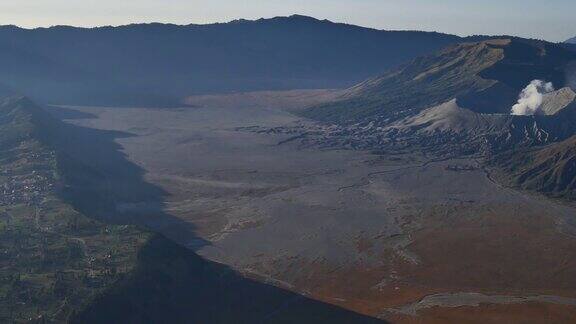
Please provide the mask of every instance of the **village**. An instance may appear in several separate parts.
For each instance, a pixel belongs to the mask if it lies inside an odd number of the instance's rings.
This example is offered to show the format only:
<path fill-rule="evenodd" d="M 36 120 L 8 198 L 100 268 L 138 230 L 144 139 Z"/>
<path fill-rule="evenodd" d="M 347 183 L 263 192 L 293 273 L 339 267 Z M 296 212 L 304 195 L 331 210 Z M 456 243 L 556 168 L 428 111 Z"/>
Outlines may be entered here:
<path fill-rule="evenodd" d="M 42 154 L 34 154 L 24 151 L 17 160 L 11 163 L 2 164 L 0 171 L 0 206 L 4 207 L 17 204 L 25 204 L 31 206 L 35 206 L 39 204 L 46 193 L 54 189 L 54 179 L 53 172 L 44 168 L 30 168 L 29 165 L 42 165 L 48 161 L 54 160 L 54 152 L 49 152 Z"/>

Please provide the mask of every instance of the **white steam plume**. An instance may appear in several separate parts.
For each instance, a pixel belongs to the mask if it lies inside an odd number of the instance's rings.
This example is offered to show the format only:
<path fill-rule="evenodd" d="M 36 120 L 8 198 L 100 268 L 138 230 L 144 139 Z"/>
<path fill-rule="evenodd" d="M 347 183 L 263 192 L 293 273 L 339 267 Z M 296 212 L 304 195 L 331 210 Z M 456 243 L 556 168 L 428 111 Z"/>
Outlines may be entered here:
<path fill-rule="evenodd" d="M 553 83 L 540 80 L 534 80 L 524 89 L 523 89 L 519 97 L 518 103 L 513 106 L 511 112 L 512 115 L 523 115 L 527 116 L 537 114 L 543 102 L 543 95 L 550 92 L 554 91 Z"/>

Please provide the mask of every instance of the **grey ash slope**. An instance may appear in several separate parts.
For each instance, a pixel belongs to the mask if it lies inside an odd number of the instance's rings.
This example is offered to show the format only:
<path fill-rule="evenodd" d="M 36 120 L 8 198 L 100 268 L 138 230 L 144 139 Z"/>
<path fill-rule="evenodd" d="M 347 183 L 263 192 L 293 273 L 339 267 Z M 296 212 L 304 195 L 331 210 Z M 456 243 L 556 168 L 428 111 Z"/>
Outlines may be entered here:
<path fill-rule="evenodd" d="M 576 58 L 576 54 L 557 45 L 544 42 L 519 39 L 496 39 L 474 43 L 465 43 L 453 46 L 434 54 L 418 58 L 406 65 L 376 78 L 364 82 L 348 90 L 340 101 L 312 107 L 303 112 L 305 116 L 324 121 L 348 124 L 361 122 L 376 121 L 385 123 L 416 114 L 423 110 L 457 98 L 462 106 L 480 113 L 508 113 L 512 105 L 516 102 L 518 93 L 532 80 L 541 79 L 553 82 L 558 87 L 564 87 L 567 83 L 565 74 L 568 64 Z"/>
<path fill-rule="evenodd" d="M 3 72 L 0 81 L 37 99 L 56 103 L 159 105 L 178 104 L 185 96 L 202 93 L 218 93 L 230 91 L 241 91 L 346 87 L 421 55 L 432 52 L 462 40 L 456 36 L 437 33 L 404 31 L 383 31 L 300 16 L 292 16 L 252 21 L 242 20 L 219 24 L 199 25 L 139 24 L 124 26 L 87 29 L 64 26 L 28 30 L 10 26 L 0 27 L 0 68 Z"/>
<path fill-rule="evenodd" d="M 524 145 L 544 144 L 565 139 L 573 135 L 576 121 L 573 108 L 574 92 L 567 87 L 566 70 L 576 58 L 575 54 L 554 44 L 520 39 L 502 39 L 456 45 L 436 54 L 416 59 L 412 63 L 378 78 L 369 80 L 348 90 L 336 101 L 311 107 L 301 112 L 305 116 L 325 122 L 338 124 L 343 130 L 342 135 L 354 135 L 360 144 L 364 138 L 378 138 L 370 141 L 378 146 L 399 145 L 405 148 L 414 145 L 449 151 L 455 148 L 445 146 L 451 143 L 461 143 L 464 150 L 505 149 L 519 144 Z M 545 96 L 543 108 L 544 115 L 528 116 L 511 116 L 509 112 L 521 90 L 534 79 L 551 80 L 560 90 Z"/>
<path fill-rule="evenodd" d="M 329 134 L 319 141 L 335 146 L 346 145 L 354 148 L 393 152 L 406 152 L 423 149 L 436 156 L 449 157 L 468 155 L 489 158 L 508 151 L 509 155 L 500 155 L 498 164 L 519 177 L 515 181 L 525 188 L 562 195 L 567 194 L 575 177 L 568 166 L 571 160 L 543 160 L 543 155 L 553 153 L 549 150 L 541 150 L 533 165 L 520 163 L 527 155 L 514 154 L 515 150 L 548 145 L 566 140 L 576 134 L 576 94 L 571 87 L 571 67 L 576 58 L 576 54 L 559 45 L 538 41 L 518 39 L 502 39 L 455 45 L 438 53 L 417 59 L 401 68 L 360 84 L 348 90 L 336 101 L 311 107 L 301 112 L 305 116 L 333 125 Z M 532 116 L 511 116 L 510 109 L 517 102 L 520 91 L 535 78 L 553 82 L 557 90 L 544 96 L 540 112 Z M 570 140 L 554 148 L 554 154 L 569 154 Z"/>

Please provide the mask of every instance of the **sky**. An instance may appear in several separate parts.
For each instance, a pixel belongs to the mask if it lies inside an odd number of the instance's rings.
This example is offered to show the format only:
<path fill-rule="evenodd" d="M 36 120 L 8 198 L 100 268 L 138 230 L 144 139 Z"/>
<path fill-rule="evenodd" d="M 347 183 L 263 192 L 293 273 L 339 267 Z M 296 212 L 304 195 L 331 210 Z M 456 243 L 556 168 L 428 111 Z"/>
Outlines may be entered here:
<path fill-rule="evenodd" d="M 70 25 L 87 27 L 147 22 L 158 22 L 182 24 L 224 22 L 240 18 L 252 19 L 299 14 L 380 29 L 397 30 L 420 30 L 444 32 L 463 36 L 479 34 L 502 35 L 512 35 L 556 41 L 562 41 L 576 35 L 576 0 L 373 0 L 0 0 L 0 25 L 12 24 L 27 28 L 60 25 Z"/>

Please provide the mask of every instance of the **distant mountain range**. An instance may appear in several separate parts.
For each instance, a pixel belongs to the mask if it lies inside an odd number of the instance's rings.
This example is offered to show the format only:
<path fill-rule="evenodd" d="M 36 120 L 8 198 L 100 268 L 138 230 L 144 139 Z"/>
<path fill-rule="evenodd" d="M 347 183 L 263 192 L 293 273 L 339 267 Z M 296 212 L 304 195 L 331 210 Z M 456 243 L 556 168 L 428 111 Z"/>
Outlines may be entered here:
<path fill-rule="evenodd" d="M 240 20 L 227 23 L 204 25 L 139 24 L 116 27 L 105 27 L 88 29 L 62 26 L 29 30 L 11 26 L 0 27 L 0 82 L 43 102 L 77 104 L 130 104 L 163 105 L 179 104 L 186 95 L 235 91 L 347 87 L 421 55 L 431 53 L 448 45 L 463 41 L 460 37 L 438 33 L 410 31 L 384 31 L 343 24 L 301 16 L 291 16 L 252 21 Z"/>
<path fill-rule="evenodd" d="M 565 41 L 565 43 L 574 44 L 576 44 L 576 37 L 572 37 L 574 38 L 571 38 Z"/>

